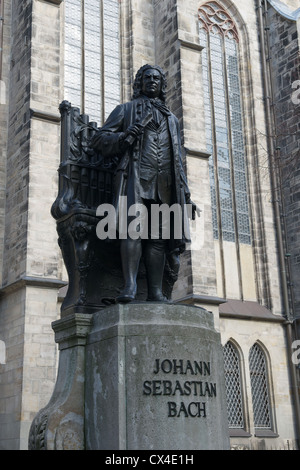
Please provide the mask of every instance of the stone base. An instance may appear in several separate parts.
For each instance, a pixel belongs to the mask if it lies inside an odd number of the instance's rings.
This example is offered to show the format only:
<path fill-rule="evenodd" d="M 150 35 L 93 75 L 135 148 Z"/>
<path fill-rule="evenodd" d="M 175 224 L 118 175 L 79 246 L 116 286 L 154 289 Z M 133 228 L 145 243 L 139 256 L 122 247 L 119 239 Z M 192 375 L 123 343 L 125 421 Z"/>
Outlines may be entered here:
<path fill-rule="evenodd" d="M 229 444 L 224 381 L 223 358 L 219 334 L 215 331 L 212 314 L 199 307 L 145 302 L 111 306 L 91 315 L 76 312 L 52 324 L 60 351 L 57 382 L 50 403 L 39 412 L 32 423 L 29 439 L 29 449 L 62 450 L 160 450 L 190 450 L 229 449 Z"/>
<path fill-rule="evenodd" d="M 220 336 L 215 330 L 212 314 L 201 308 L 189 306 L 145 302 L 111 306 L 95 314 L 86 347 L 85 423 L 86 449 L 127 450 L 194 450 L 229 449 L 229 442 L 224 382 L 224 370 Z"/>
<path fill-rule="evenodd" d="M 30 429 L 28 446 L 29 450 L 85 450 L 84 429 L 84 412 L 85 404 L 84 400 L 85 382 L 85 346 L 92 319 L 92 315 L 75 313 L 60 320 L 53 322 L 52 326 L 55 333 L 55 340 L 59 347 L 59 364 L 56 384 L 51 398 L 47 406 L 39 411 L 33 421 Z"/>

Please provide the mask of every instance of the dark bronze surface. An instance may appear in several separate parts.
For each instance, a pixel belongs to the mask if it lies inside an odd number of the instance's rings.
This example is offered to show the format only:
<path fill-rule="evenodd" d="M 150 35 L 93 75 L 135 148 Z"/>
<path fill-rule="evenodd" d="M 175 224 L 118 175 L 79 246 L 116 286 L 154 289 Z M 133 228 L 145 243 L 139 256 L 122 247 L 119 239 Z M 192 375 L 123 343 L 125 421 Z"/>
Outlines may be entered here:
<path fill-rule="evenodd" d="M 89 313 L 115 301 L 124 302 L 136 300 L 169 301 L 179 270 L 179 255 L 184 251 L 187 240 L 184 231 L 181 240 L 174 237 L 174 226 L 170 232 L 170 237 L 166 239 L 160 235 L 158 239 L 124 239 L 102 240 L 97 237 L 96 228 L 99 218 L 96 214 L 97 207 L 103 204 L 112 204 L 118 215 L 120 196 L 126 197 L 127 209 L 134 204 L 144 204 L 150 214 L 152 204 L 192 204 L 192 216 L 195 217 L 196 206 L 192 203 L 182 164 L 180 132 L 178 120 L 165 105 L 166 80 L 164 73 L 159 67 L 146 65 L 141 68 L 136 75 L 133 98 L 130 102 L 119 105 L 112 111 L 102 128 L 97 128 L 97 124 L 89 122 L 89 117 L 67 102 L 63 102 L 60 107 L 62 119 L 61 160 L 59 171 L 59 194 L 52 207 L 52 215 L 56 219 L 60 245 L 69 277 L 69 288 L 62 307 L 63 312 L 73 310 Z M 151 225 L 150 215 L 147 224 Z"/>

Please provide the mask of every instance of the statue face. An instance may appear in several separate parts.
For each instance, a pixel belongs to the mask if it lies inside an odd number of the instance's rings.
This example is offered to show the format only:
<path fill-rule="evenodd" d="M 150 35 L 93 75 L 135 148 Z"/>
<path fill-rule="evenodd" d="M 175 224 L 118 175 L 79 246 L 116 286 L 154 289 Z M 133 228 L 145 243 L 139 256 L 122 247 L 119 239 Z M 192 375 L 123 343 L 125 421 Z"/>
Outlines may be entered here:
<path fill-rule="evenodd" d="M 159 96 L 161 91 L 162 82 L 162 78 L 160 72 L 155 69 L 148 69 L 144 72 L 142 82 L 142 93 L 150 98 L 155 98 Z"/>

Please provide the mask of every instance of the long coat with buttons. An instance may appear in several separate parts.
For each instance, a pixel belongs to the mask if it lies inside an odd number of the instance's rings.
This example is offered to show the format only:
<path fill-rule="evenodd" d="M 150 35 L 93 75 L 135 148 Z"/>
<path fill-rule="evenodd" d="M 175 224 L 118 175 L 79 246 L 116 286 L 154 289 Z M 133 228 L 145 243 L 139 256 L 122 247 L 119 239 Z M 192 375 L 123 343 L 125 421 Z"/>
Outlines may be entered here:
<path fill-rule="evenodd" d="M 119 105 L 114 109 L 107 119 L 103 127 L 98 130 L 92 141 L 92 147 L 101 153 L 104 158 L 108 158 L 119 157 L 119 161 L 116 171 L 114 185 L 114 200 L 118 221 L 119 205 L 119 196 L 127 196 L 127 206 L 128 208 L 134 204 L 141 203 L 140 188 L 140 161 L 143 135 L 130 147 L 124 147 L 124 134 L 129 126 L 139 123 L 152 106 L 149 100 L 144 97 L 139 97 L 127 103 Z M 188 230 L 188 217 L 186 204 L 190 202 L 190 193 L 187 182 L 182 163 L 181 150 L 181 141 L 179 123 L 176 117 L 171 113 L 167 117 L 172 149 L 174 187 L 172 202 L 180 204 L 182 209 L 182 239 L 170 240 L 170 252 L 177 248 L 182 252 L 185 247 L 185 243 L 189 241 Z"/>

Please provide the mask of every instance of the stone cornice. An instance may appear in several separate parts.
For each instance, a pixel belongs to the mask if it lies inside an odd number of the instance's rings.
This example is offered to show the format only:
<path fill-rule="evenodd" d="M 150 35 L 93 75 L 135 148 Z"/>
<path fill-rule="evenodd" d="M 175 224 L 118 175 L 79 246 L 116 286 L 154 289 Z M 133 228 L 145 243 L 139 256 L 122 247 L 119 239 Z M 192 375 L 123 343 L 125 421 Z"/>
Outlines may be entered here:
<path fill-rule="evenodd" d="M 42 287 L 47 288 L 53 288 L 58 289 L 68 284 L 67 282 L 57 279 L 37 277 L 28 276 L 24 276 L 12 283 L 4 286 L 0 290 L 0 295 L 9 294 L 26 286 Z"/>
<path fill-rule="evenodd" d="M 175 300 L 174 303 L 185 304 L 193 304 L 198 303 L 214 305 L 219 305 L 225 302 L 226 302 L 226 300 L 222 298 L 215 296 L 211 296 L 195 294 L 191 294 L 184 297 Z"/>
<path fill-rule="evenodd" d="M 193 149 L 185 147 L 185 150 L 188 155 L 193 156 L 198 158 L 207 159 L 212 155 L 210 153 L 203 150 Z"/>
<path fill-rule="evenodd" d="M 41 120 L 58 124 L 60 123 L 61 119 L 60 115 L 58 115 L 31 108 L 30 109 L 30 117 L 32 118 Z"/>
<path fill-rule="evenodd" d="M 180 47 L 182 47 L 194 50 L 200 52 L 204 49 L 204 46 L 203 46 L 199 44 L 188 41 L 181 39 L 177 40 L 179 41 Z"/>
<path fill-rule="evenodd" d="M 38 0 L 40 1 L 58 6 L 64 1 L 62 0 Z"/>

